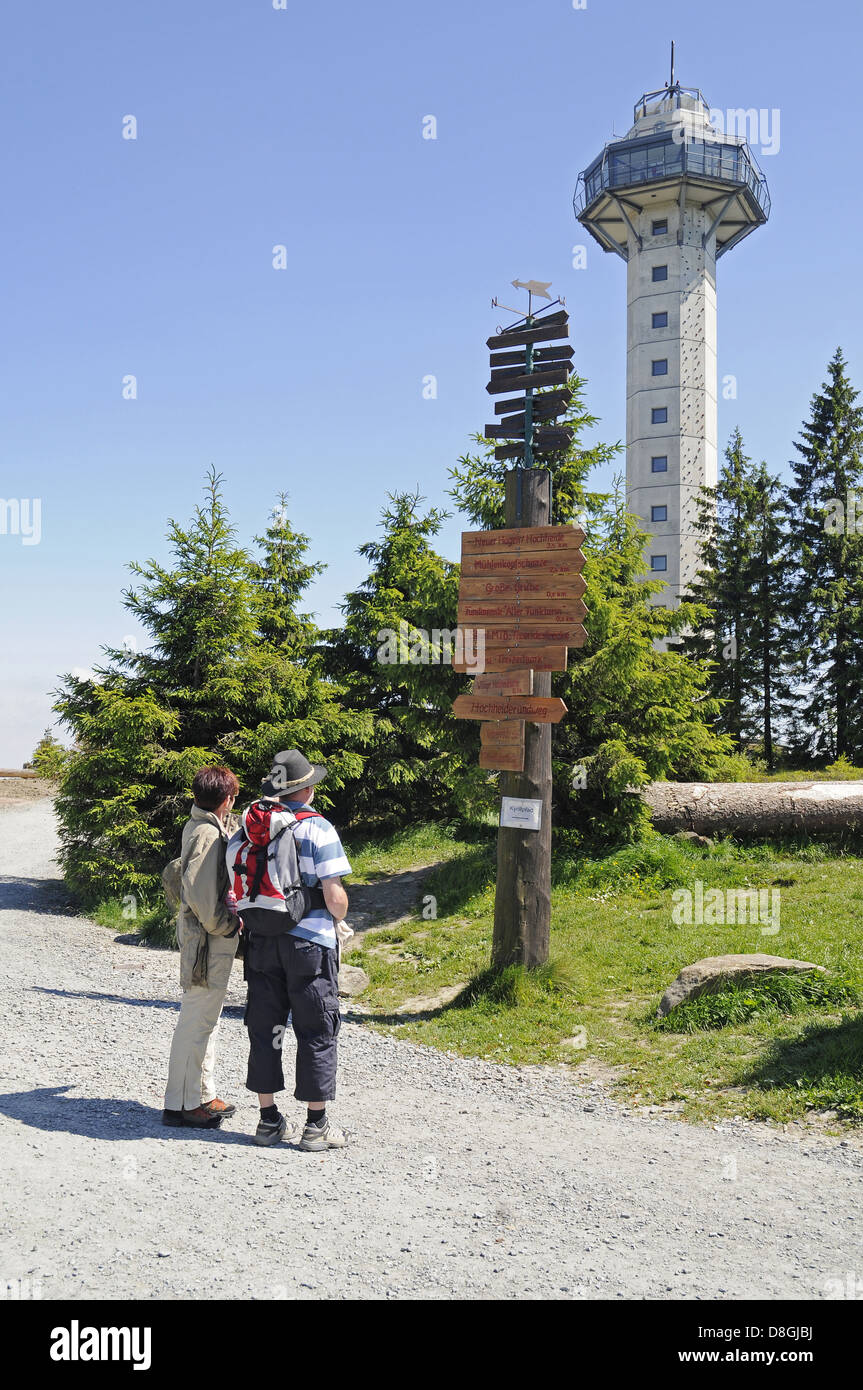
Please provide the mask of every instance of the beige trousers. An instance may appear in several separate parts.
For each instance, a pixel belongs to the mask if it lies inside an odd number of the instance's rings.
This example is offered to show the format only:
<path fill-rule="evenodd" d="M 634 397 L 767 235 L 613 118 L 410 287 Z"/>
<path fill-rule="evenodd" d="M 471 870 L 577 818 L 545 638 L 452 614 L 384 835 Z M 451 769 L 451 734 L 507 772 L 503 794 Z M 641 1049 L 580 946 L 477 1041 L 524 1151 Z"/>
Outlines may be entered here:
<path fill-rule="evenodd" d="M 210 937 L 209 944 L 208 984 L 184 990 L 179 1016 L 172 1039 L 164 1104 L 167 1110 L 193 1109 L 214 1099 L 217 1094 L 214 1075 L 218 1026 L 237 946 L 237 938 Z"/>

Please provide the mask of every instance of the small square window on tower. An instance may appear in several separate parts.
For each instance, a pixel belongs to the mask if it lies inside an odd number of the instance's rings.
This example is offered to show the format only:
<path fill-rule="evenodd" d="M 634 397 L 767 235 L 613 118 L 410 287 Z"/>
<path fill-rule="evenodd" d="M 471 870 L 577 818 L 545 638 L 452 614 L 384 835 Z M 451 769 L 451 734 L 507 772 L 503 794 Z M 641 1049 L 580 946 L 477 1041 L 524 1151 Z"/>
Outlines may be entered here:
<path fill-rule="evenodd" d="M 667 234 L 668 228 L 668 224 L 667 219 L 652 220 L 652 236 Z"/>
<path fill-rule="evenodd" d="M 665 265 L 657 265 L 652 267 L 652 280 L 655 282 L 668 280 L 668 267 L 666 263 Z"/>
<path fill-rule="evenodd" d="M 651 555 L 651 570 L 656 571 L 667 571 L 667 555 L 663 554 Z"/>
<path fill-rule="evenodd" d="M 658 424 L 667 423 L 668 419 L 668 414 L 667 407 L 653 407 L 651 411 L 651 424 Z"/>
<path fill-rule="evenodd" d="M 654 329 L 659 328 L 663 328 L 668 326 L 668 315 L 667 311 L 661 311 L 652 313 L 652 326 Z"/>
<path fill-rule="evenodd" d="M 656 377 L 668 374 L 668 359 L 654 359 L 652 362 L 652 376 Z"/>
<path fill-rule="evenodd" d="M 651 468 L 653 473 L 664 472 L 668 471 L 667 456 L 653 456 L 651 459 Z"/>
<path fill-rule="evenodd" d="M 667 521 L 667 505 L 653 505 L 651 508 L 651 522 L 662 522 Z"/>

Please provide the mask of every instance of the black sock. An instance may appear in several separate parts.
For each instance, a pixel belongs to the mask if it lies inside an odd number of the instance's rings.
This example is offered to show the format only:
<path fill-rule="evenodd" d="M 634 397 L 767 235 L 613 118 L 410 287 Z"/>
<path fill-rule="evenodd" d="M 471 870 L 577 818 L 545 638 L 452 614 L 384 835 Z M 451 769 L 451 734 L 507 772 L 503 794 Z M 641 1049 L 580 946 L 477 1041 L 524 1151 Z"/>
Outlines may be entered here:
<path fill-rule="evenodd" d="M 307 1124 L 316 1125 L 322 1127 L 326 1119 L 326 1109 L 320 1110 L 315 1110 L 307 1109 Z"/>
<path fill-rule="evenodd" d="M 261 1121 L 273 1123 L 277 1122 L 279 1118 L 279 1112 L 277 1106 L 274 1104 L 267 1107 L 261 1107 Z"/>

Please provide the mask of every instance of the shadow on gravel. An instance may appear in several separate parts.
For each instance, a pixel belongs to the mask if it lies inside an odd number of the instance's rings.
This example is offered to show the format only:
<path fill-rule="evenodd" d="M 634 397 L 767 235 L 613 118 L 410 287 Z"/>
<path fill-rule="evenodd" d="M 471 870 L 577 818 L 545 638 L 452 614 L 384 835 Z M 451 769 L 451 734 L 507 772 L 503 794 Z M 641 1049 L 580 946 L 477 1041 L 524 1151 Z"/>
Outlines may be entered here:
<path fill-rule="evenodd" d="M 210 1143 L 249 1144 L 253 1142 L 250 1134 L 220 1127 L 216 1129 L 173 1128 L 161 1124 L 161 1110 L 137 1102 L 112 1098 L 71 1097 L 66 1094 L 72 1086 L 52 1086 L 15 1093 L 0 1094 L 0 1113 L 32 1128 L 51 1133 L 61 1132 L 104 1141 L 124 1141 L 135 1138 L 156 1137 L 173 1141 L 204 1141 Z"/>
<path fill-rule="evenodd" d="M 179 1011 L 181 1001 L 135 997 L 96 991 L 76 991 L 36 986 L 32 986 L 32 991 L 58 997 L 104 1001 L 132 1006 Z M 244 1005 L 232 1005 L 223 1006 L 222 1017 L 243 1019 L 244 1014 Z"/>
<path fill-rule="evenodd" d="M 0 880 L 0 910 L 17 910 L 52 916 L 62 915 L 75 916 L 79 910 L 71 899 L 69 891 L 62 879 L 44 879 L 4 876 Z"/>

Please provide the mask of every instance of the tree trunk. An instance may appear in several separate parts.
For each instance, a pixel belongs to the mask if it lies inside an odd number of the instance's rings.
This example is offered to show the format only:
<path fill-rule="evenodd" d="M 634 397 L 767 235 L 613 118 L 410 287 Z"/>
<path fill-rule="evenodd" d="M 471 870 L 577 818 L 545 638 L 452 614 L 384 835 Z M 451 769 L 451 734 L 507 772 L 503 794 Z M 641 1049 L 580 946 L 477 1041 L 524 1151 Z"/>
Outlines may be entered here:
<path fill-rule="evenodd" d="M 654 828 L 663 833 L 693 831 L 704 835 L 725 832 L 758 836 L 790 831 L 818 832 L 863 829 L 863 781 L 847 782 L 830 781 L 814 782 L 799 781 L 764 783 L 687 783 L 655 782 L 644 788 L 641 794 L 650 810 Z"/>
<path fill-rule="evenodd" d="M 540 831 L 527 831 L 506 827 L 499 828 L 492 964 L 500 967 L 518 962 L 532 968 L 548 960 L 550 929 L 551 809 L 551 724 L 525 723 L 525 756 L 523 773 L 500 773 L 501 795 L 542 801 Z M 505 520 L 507 527 L 549 525 L 551 520 L 549 471 L 538 469 L 521 470 L 522 503 L 520 520 L 517 516 L 517 469 L 506 474 Z M 551 696 L 551 673 L 533 672 L 533 695 Z"/>

